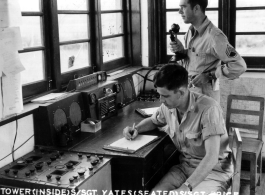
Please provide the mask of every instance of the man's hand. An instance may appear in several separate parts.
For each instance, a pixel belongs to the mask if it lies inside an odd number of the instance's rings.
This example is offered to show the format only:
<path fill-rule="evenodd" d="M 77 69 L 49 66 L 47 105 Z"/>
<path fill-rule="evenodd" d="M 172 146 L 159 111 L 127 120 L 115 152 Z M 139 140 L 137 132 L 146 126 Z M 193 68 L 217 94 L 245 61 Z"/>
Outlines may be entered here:
<path fill-rule="evenodd" d="M 206 73 L 200 73 L 202 74 L 198 74 L 195 78 L 190 81 L 189 86 L 190 87 L 202 87 L 202 85 L 207 84 L 205 83 L 209 82 L 210 78 L 208 74 Z"/>
<path fill-rule="evenodd" d="M 183 52 L 184 50 L 184 48 L 181 42 L 177 39 L 175 40 L 177 41 L 171 42 L 170 43 L 170 51 L 174 53 L 179 52 Z"/>
<path fill-rule="evenodd" d="M 138 134 L 138 132 L 135 128 L 131 127 L 127 126 L 129 127 L 127 127 L 123 130 L 123 134 L 126 139 L 131 140 L 136 138 Z"/>

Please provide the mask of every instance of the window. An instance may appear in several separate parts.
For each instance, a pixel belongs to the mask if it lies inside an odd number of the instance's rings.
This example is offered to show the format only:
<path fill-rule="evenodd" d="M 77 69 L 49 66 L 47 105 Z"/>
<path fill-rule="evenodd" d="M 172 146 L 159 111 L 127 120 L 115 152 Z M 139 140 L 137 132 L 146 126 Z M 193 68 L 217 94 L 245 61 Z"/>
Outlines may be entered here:
<path fill-rule="evenodd" d="M 128 32 L 127 9 L 128 4 L 127 0 L 19 0 L 20 5 L 22 12 L 22 23 L 20 27 L 24 49 L 19 51 L 20 58 L 26 70 L 22 72 L 23 92 L 23 99 L 33 97 L 42 93 L 48 92 L 51 90 L 63 91 L 70 80 L 82 76 L 93 73 L 93 71 L 105 70 L 107 71 L 125 66 L 130 61 L 128 51 Z"/>
<path fill-rule="evenodd" d="M 167 55 L 173 56 L 171 55 L 173 55 L 169 48 L 170 39 L 169 30 L 171 29 L 171 25 L 174 23 L 179 24 L 180 28 L 180 32 L 178 36 L 178 38 L 183 44 L 184 46 L 184 36 L 187 31 L 188 31 L 190 24 L 185 24 L 179 14 L 179 0 L 165 0 L 166 2 L 166 27 L 167 33 L 166 31 L 167 37 Z M 206 10 L 206 14 L 208 18 L 212 21 L 214 25 L 219 26 L 219 0 L 212 0 L 208 1 L 208 6 Z"/>
<path fill-rule="evenodd" d="M 125 65 L 126 64 L 125 57 L 125 45 L 126 41 L 124 23 L 125 19 L 124 6 L 125 1 L 119 0 L 100 0 L 101 19 L 102 49 L 103 61 L 103 65 L 102 70 L 109 70 L 117 67 L 117 61 Z"/>
<path fill-rule="evenodd" d="M 22 13 L 22 19 L 20 29 L 22 40 L 23 48 L 25 49 L 19 51 L 20 59 L 26 70 L 24 70 L 21 74 L 24 95 L 27 96 L 32 95 L 31 92 L 35 87 L 35 93 L 39 93 L 46 90 L 47 86 L 47 73 L 45 65 L 47 63 L 47 59 L 45 58 L 45 54 L 47 51 L 43 29 L 44 29 L 44 17 L 43 8 L 42 4 L 40 0 L 21 0 L 19 1 Z"/>
<path fill-rule="evenodd" d="M 231 23 L 232 27 L 230 28 L 234 31 L 231 32 L 232 36 L 233 44 L 235 45 L 236 49 L 246 61 L 249 69 L 254 68 L 265 68 L 265 21 L 265 0 L 251 0 L 253 1 L 245 0 L 234 0 L 231 12 L 235 14 L 235 20 Z M 233 8 L 236 11 L 234 13 Z"/>

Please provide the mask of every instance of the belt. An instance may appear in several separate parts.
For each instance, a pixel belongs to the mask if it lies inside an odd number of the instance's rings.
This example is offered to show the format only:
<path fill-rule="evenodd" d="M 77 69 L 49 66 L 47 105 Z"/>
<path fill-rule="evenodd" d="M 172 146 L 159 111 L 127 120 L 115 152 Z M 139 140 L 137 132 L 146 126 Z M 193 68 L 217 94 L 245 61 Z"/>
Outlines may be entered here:
<path fill-rule="evenodd" d="M 188 78 L 189 83 L 198 75 L 189 75 Z M 212 83 L 212 79 L 210 81 L 209 79 L 207 83 Z"/>

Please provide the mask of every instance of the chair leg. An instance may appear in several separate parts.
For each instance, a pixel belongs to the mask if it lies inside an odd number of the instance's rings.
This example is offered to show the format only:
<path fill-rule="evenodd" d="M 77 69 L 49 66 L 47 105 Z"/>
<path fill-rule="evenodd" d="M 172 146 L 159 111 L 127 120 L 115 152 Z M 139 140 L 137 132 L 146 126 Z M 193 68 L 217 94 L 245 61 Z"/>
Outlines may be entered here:
<path fill-rule="evenodd" d="M 256 191 L 256 187 L 257 175 L 257 158 L 256 156 L 252 156 L 250 160 L 250 195 L 255 195 Z"/>
<path fill-rule="evenodd" d="M 257 164 L 258 162 L 258 170 L 259 176 L 257 186 L 260 186 L 262 177 L 262 150 L 259 154 Z"/>

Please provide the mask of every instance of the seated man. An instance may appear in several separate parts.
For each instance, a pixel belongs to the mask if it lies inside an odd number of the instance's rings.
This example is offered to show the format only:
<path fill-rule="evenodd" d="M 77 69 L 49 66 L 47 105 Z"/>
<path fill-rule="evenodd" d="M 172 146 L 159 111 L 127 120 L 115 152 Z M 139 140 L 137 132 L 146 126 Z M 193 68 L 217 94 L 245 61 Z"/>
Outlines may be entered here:
<path fill-rule="evenodd" d="M 155 129 L 157 127 L 168 125 L 166 132 L 171 138 L 177 148 L 180 152 L 180 164 L 173 166 L 170 170 L 153 189 L 151 194 L 162 194 L 161 191 L 170 194 L 178 194 L 182 191 L 200 192 L 200 194 L 214 194 L 218 192 L 225 192 L 229 186 L 229 181 L 233 174 L 233 169 L 230 157 L 231 149 L 230 151 L 227 132 L 225 126 L 220 105 L 213 99 L 204 95 L 189 91 L 188 86 L 188 73 L 182 66 L 176 65 L 166 65 L 159 70 L 154 77 L 154 84 L 160 96 L 160 100 L 162 104 L 152 116 L 143 120 L 133 128 L 127 126 L 123 131 L 124 136 L 128 139 L 134 139 L 140 133 Z"/>

